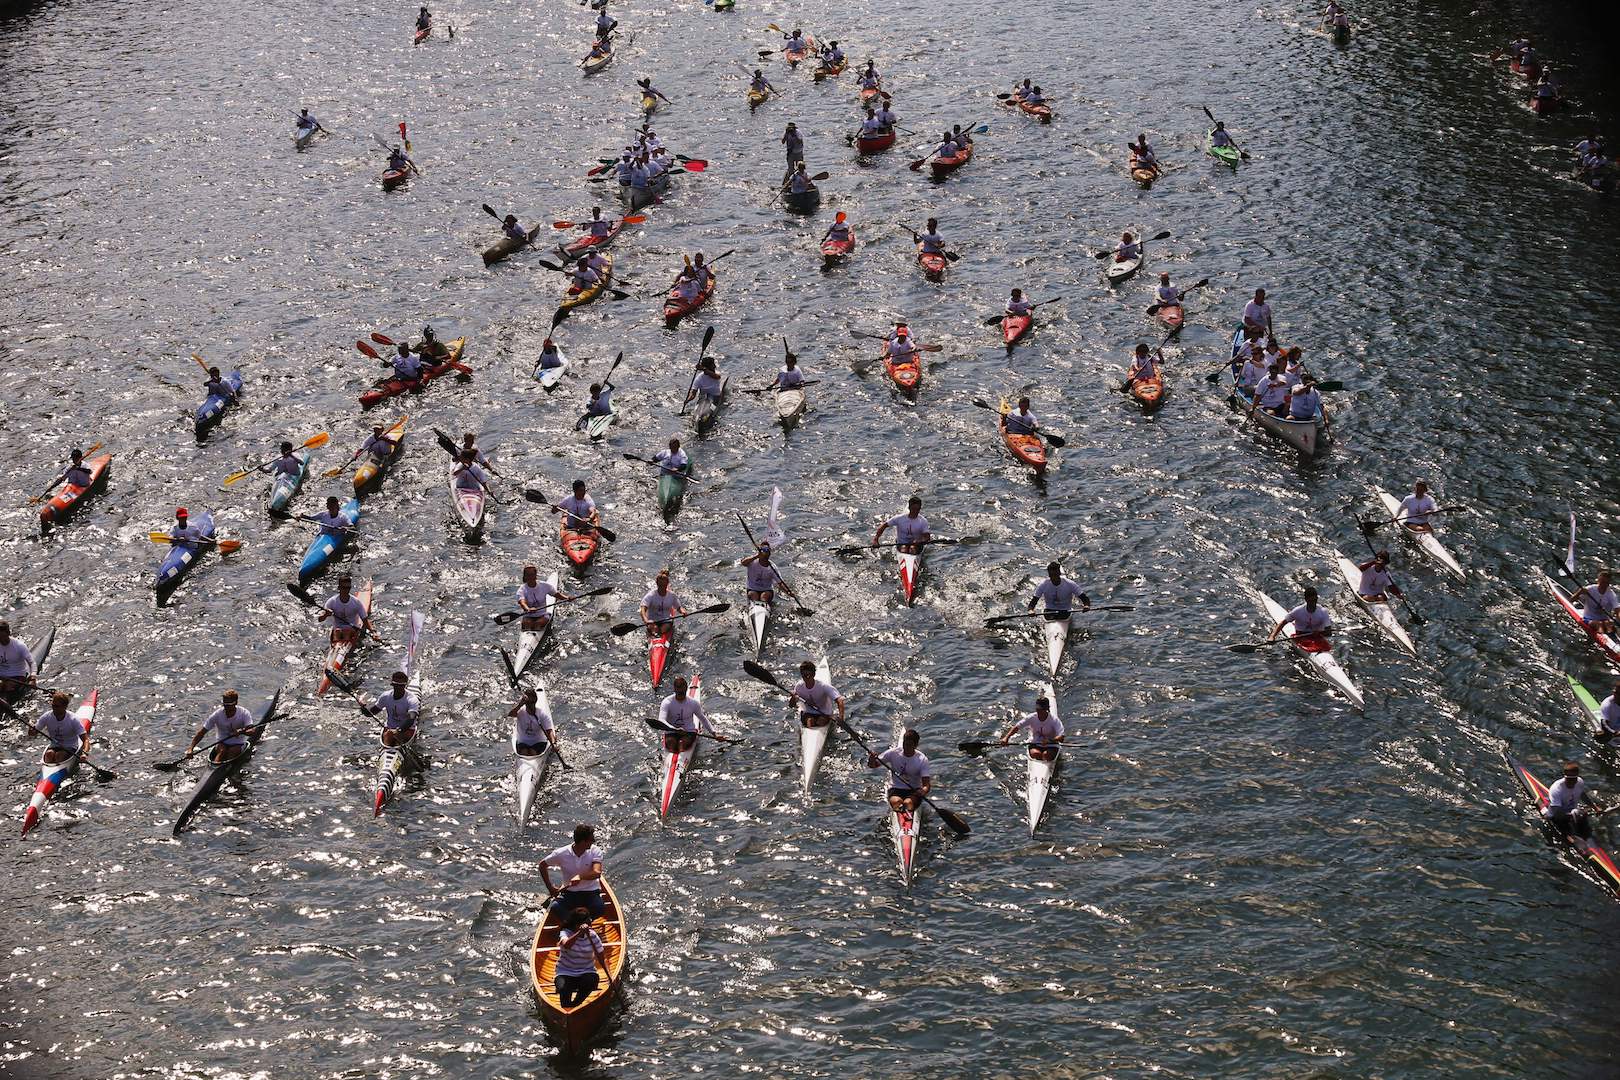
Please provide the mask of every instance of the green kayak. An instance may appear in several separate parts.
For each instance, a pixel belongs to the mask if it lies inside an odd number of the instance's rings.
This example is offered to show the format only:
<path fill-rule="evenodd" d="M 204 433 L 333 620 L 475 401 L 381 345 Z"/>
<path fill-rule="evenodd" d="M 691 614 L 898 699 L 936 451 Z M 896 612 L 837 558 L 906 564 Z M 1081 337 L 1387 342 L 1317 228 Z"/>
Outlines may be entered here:
<path fill-rule="evenodd" d="M 1566 676 L 1568 683 L 1600 741 L 1608 741 L 1602 736 L 1603 726 L 1599 700 L 1585 688 L 1579 680 L 1574 677 Z"/>
<path fill-rule="evenodd" d="M 659 507 L 666 520 L 670 519 L 680 507 L 688 479 L 693 464 L 689 461 L 678 473 L 661 469 L 657 489 L 657 496 Z"/>
<path fill-rule="evenodd" d="M 1236 168 L 1240 162 L 1240 153 L 1234 146 L 1214 146 L 1211 140 L 1212 132 L 1206 136 L 1206 152 L 1211 156 Z"/>

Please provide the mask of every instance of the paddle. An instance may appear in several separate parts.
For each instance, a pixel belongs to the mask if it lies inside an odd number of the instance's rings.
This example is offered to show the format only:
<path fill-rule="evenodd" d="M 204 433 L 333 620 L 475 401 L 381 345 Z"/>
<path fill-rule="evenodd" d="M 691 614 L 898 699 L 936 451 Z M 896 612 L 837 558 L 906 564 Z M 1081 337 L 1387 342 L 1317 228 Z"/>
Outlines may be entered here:
<path fill-rule="evenodd" d="M 943 351 L 944 346 L 937 343 L 914 344 L 915 351 L 934 353 Z M 851 331 L 852 337 L 863 338 L 887 342 L 889 338 L 885 336 L 869 334 L 857 331 Z"/>
<path fill-rule="evenodd" d="M 920 242 L 922 235 L 902 223 L 896 223 L 896 225 L 912 235 L 914 242 Z M 960 260 L 960 255 L 954 252 L 943 250 L 940 253 L 950 262 L 954 263 Z"/>
<path fill-rule="evenodd" d="M 199 366 L 203 370 L 205 374 L 209 374 L 209 365 L 201 356 L 194 352 L 191 357 Z"/>
<path fill-rule="evenodd" d="M 770 386 L 755 388 L 742 388 L 739 392 L 754 394 L 767 393 L 777 389 L 774 383 Z M 821 380 L 806 380 L 801 386 L 807 386 L 818 385 Z"/>
<path fill-rule="evenodd" d="M 693 390 L 697 376 L 701 370 L 702 362 L 715 333 L 715 327 L 711 325 L 705 329 L 702 340 L 698 362 L 694 367 L 693 375 L 678 415 L 684 416 L 687 410 L 687 406 L 693 398 Z"/>
<path fill-rule="evenodd" d="M 1039 429 L 1038 436 L 1044 437 L 1045 441 L 1052 446 L 1060 448 L 1067 446 L 1066 440 L 1060 436 L 1044 429 Z M 999 416 L 1002 415 L 1000 409 L 990 405 L 982 399 L 976 398 L 971 401 L 976 406 L 994 412 Z"/>
<path fill-rule="evenodd" d="M 1179 301 L 1173 304 L 1159 302 L 1149 306 L 1145 313 L 1150 316 L 1157 314 L 1161 309 L 1167 306 L 1179 306 Z M 1208 284 L 1210 279 L 1206 277 L 1184 289 L 1180 290 L 1182 297 L 1194 290 L 1202 287 Z"/>
<path fill-rule="evenodd" d="M 666 622 L 672 622 L 680 619 L 697 615 L 722 613 L 730 609 L 731 603 L 722 602 L 681 614 L 672 616 L 668 619 L 658 621 L 659 623 Z M 622 637 L 638 629 L 642 629 L 657 624 L 637 621 L 617 624 L 610 628 L 610 633 L 617 637 Z"/>
<path fill-rule="evenodd" d="M 239 550 L 242 546 L 243 542 L 239 540 L 222 540 L 209 538 L 185 542 L 217 546 L 222 554 L 231 554 Z M 174 543 L 168 533 L 154 531 L 149 533 L 148 537 L 151 542 L 165 545 Z"/>
<path fill-rule="evenodd" d="M 44 493 L 38 496 L 29 496 L 28 505 L 35 505 L 45 500 L 59 483 L 66 479 L 67 472 L 65 471 L 53 480 L 47 487 Z M 103 447 L 104 443 L 98 442 L 81 453 L 81 460 L 89 458 L 97 451 Z"/>
<path fill-rule="evenodd" d="M 354 701 L 366 717 L 376 721 L 380 715 L 386 720 L 386 713 L 381 709 L 373 705 L 368 705 L 358 694 L 354 686 L 347 681 L 335 670 L 326 667 L 324 673 L 326 678 L 332 685 L 336 686 Z"/>
<path fill-rule="evenodd" d="M 983 325 L 989 326 L 998 325 L 1008 317 L 1006 313 L 1002 313 L 991 317 L 983 321 Z M 1063 297 L 1054 297 L 1049 299 L 1029 304 L 1031 309 L 1040 306 L 1058 301 Z"/>
<path fill-rule="evenodd" d="M 920 171 L 921 167 L 930 159 L 938 155 L 938 148 L 923 157 L 909 162 L 907 168 L 912 171 Z M 966 129 L 967 134 L 978 134 L 987 132 L 989 128 L 988 124 L 980 124 L 980 125 Z"/>
<path fill-rule="evenodd" d="M 306 587 L 296 582 L 290 582 L 285 585 L 292 596 L 308 606 L 324 609 L 322 604 L 309 594 Z M 386 646 L 391 643 L 377 634 L 369 625 L 369 614 L 361 628 L 363 632 L 372 638 L 376 643 Z"/>
<path fill-rule="evenodd" d="M 279 516 L 280 520 L 294 521 L 302 523 L 312 524 L 324 529 L 332 529 L 356 536 L 360 534 L 357 526 L 333 526 L 317 520 L 309 515 L 300 514 L 296 515 L 283 511 Z"/>
<path fill-rule="evenodd" d="M 223 738 L 191 751 L 179 758 L 169 762 L 152 762 L 151 767 L 157 771 L 170 772 L 177 771 L 182 764 L 194 756 L 208 751 L 222 744 L 225 740 Z M 269 717 L 258 722 L 254 727 L 262 727 L 287 717 Z"/>
<path fill-rule="evenodd" d="M 1399 523 L 1402 519 L 1393 516 L 1382 520 L 1358 520 L 1358 525 L 1365 536 L 1388 525 Z M 1435 514 L 1451 512 L 1462 512 L 1469 511 L 1469 507 L 1462 505 L 1454 505 L 1438 508 L 1430 513 Z"/>
<path fill-rule="evenodd" d="M 563 513 L 563 508 L 551 502 L 537 489 L 530 488 L 523 491 L 524 498 L 528 501 L 549 507 Z M 593 527 L 602 537 L 610 542 L 616 542 L 618 533 L 599 523 Z"/>
<path fill-rule="evenodd" d="M 625 452 L 621 454 L 623 458 L 653 465 L 662 471 L 674 475 L 679 475 L 685 478 L 689 484 L 697 484 L 684 469 L 672 468 L 652 459 Z"/>
<path fill-rule="evenodd" d="M 842 556 L 856 555 L 863 554 L 875 548 L 882 548 L 904 546 L 920 546 L 925 544 L 956 545 L 973 542 L 976 538 L 946 538 L 940 537 L 917 542 L 913 545 L 909 543 L 902 545 L 900 541 L 890 542 L 884 542 L 874 545 L 855 545 L 840 547 L 832 549 L 835 554 Z"/>
<path fill-rule="evenodd" d="M 803 601 L 773 564 L 769 564 L 775 579 L 792 598 L 802 606 L 794 607 L 795 614 L 806 617 L 815 615 L 814 611 L 803 607 Z M 742 526 L 754 552 L 758 552 L 759 546 L 745 520 L 739 511 L 734 513 Z"/>
<path fill-rule="evenodd" d="M 1234 139 L 1232 143 L 1233 148 L 1238 150 L 1241 159 L 1246 161 L 1250 159 L 1250 155 L 1237 146 Z M 1203 110 L 1213 126 L 1217 121 L 1206 105 L 1202 106 Z M 1230 137 L 1230 131 L 1227 136 Z"/>
<path fill-rule="evenodd" d="M 1020 749 L 1027 749 L 1028 744 L 1003 743 L 998 740 L 971 740 L 957 743 L 959 750 L 971 756 L 977 756 L 990 749 L 1010 748 L 1016 745 Z"/>
<path fill-rule="evenodd" d="M 526 611 L 519 610 L 500 613 L 492 617 L 494 622 L 498 625 L 506 625 L 521 618 L 537 616 L 541 613 L 532 610 Z M 582 600 L 588 598 L 608 594 L 614 590 L 614 586 L 605 586 L 567 598 L 552 598 L 552 604 L 554 605 Z"/>
<path fill-rule="evenodd" d="M 1169 238 L 1171 234 L 1169 230 L 1165 230 L 1152 237 L 1140 239 L 1137 242 L 1139 247 L 1144 245 L 1149 242 L 1160 241 Z M 1102 259 L 1115 253 L 1112 249 L 1093 253 L 1093 257 L 1097 259 Z"/>
<path fill-rule="evenodd" d="M 1044 610 L 996 616 L 984 620 L 983 625 L 987 628 L 997 627 L 1018 620 L 1030 618 L 1043 617 L 1049 613 Z M 1093 605 L 1087 609 L 1071 609 L 1069 613 L 1071 617 L 1078 614 L 1107 611 L 1135 611 L 1135 605 L 1115 604 L 1117 605 Z"/>
<path fill-rule="evenodd" d="M 718 742 L 729 744 L 747 746 L 743 741 L 697 730 L 690 731 L 670 725 L 656 718 L 648 717 L 643 720 L 649 727 L 660 732 L 691 735 L 712 739 Z"/>
<path fill-rule="evenodd" d="M 930 796 L 919 794 L 920 798 L 934 809 L 944 823 L 959 836 L 967 835 L 972 831 L 966 820 L 959 815 L 939 805 Z M 837 723 L 872 757 L 878 757 L 864 740 L 844 719 L 838 719 Z M 900 775 L 893 768 L 884 763 L 892 775 L 898 779 Z"/>
<path fill-rule="evenodd" d="M 1415 625 L 1421 626 L 1426 624 L 1427 620 L 1415 610 L 1402 591 L 1395 593 Z M 1371 542 L 1371 532 L 1363 529 L 1361 533 L 1370 553 L 1376 557 L 1377 553 Z M 1354 504 L 1346 507 L 1347 512 L 1354 514 Z M 1392 588 L 1400 588 L 1392 577 L 1390 583 Z"/>
<path fill-rule="evenodd" d="M 509 676 L 514 687 L 520 686 L 520 682 L 515 673 L 512 658 L 503 646 L 500 651 Z M 550 750 L 556 757 L 564 771 L 573 771 L 573 766 L 567 762 L 554 740 L 546 740 Z M 519 757 L 526 756 L 543 756 L 543 751 L 541 755 L 514 755 Z M 514 716 L 517 710 L 515 708 L 508 716 Z"/>
<path fill-rule="evenodd" d="M 559 220 L 552 222 L 552 227 L 558 230 L 589 227 L 591 222 L 577 223 Z M 618 220 L 624 224 L 633 225 L 647 221 L 647 215 L 628 215 Z"/>
<path fill-rule="evenodd" d="M 274 458 L 257 465 L 232 473 L 222 481 L 221 487 L 228 487 L 262 469 L 280 459 Z M 321 432 L 304 441 L 297 449 L 314 449 L 326 445 L 330 438 L 329 432 Z"/>
<path fill-rule="evenodd" d="M 1263 648 L 1292 642 L 1294 638 L 1285 634 L 1280 634 L 1277 638 L 1264 642 L 1242 643 L 1229 644 L 1225 647 L 1230 651 L 1247 654 L 1256 652 Z M 1339 631 L 1331 627 L 1325 630 L 1315 631 L 1300 636 L 1308 638 L 1318 638 L 1346 634 L 1353 632 L 1349 630 Z"/>

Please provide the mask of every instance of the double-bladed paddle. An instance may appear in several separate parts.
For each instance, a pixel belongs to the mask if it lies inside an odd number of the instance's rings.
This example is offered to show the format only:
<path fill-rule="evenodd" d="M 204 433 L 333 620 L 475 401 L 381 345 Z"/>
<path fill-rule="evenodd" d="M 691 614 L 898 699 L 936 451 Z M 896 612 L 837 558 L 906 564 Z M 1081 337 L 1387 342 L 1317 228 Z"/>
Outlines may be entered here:
<path fill-rule="evenodd" d="M 1164 230 L 1152 237 L 1138 239 L 1136 242 L 1139 247 L 1144 245 L 1149 242 L 1161 241 L 1170 237 L 1172 233 L 1168 230 Z M 1102 259 L 1114 254 L 1113 248 L 1093 253 L 1093 257 L 1097 259 Z"/>
<path fill-rule="evenodd" d="M 172 761 L 164 762 L 153 762 L 151 767 L 158 771 L 169 772 L 177 771 L 182 764 L 193 757 L 211 750 L 223 744 L 226 740 L 222 738 L 214 742 L 190 751 L 181 757 Z M 251 727 L 259 728 L 286 718 L 282 716 L 271 716 L 257 722 Z"/>
<path fill-rule="evenodd" d="M 657 718 L 649 717 L 643 719 L 650 728 L 664 733 L 690 735 L 712 739 L 718 742 L 734 745 L 747 746 L 747 744 L 739 740 L 698 730 L 689 730 L 675 727 Z"/>
<path fill-rule="evenodd" d="M 691 478 L 689 473 L 680 468 L 672 468 L 653 459 L 625 452 L 621 456 L 626 459 L 651 464 L 662 472 L 683 477 L 690 484 L 697 484 Z"/>
<path fill-rule="evenodd" d="M 694 368 L 693 374 L 687 391 L 678 415 L 684 416 L 693 395 L 692 391 L 698 374 L 701 370 L 702 362 L 715 334 L 715 328 L 712 324 L 705 329 L 702 339 L 698 361 Z"/>
<path fill-rule="evenodd" d="M 842 556 L 860 555 L 876 548 L 931 545 L 956 545 L 975 542 L 976 538 L 952 538 L 938 537 L 916 542 L 883 542 L 876 544 L 870 544 L 843 546 L 832 549 L 835 554 Z"/>
<path fill-rule="evenodd" d="M 1057 434 L 1042 428 L 1035 432 L 1036 436 L 1043 438 L 1049 445 L 1060 448 L 1067 446 L 1066 440 Z M 972 404 L 997 414 L 999 416 L 1003 415 L 1000 409 L 990 405 L 981 398 L 973 398 Z"/>
<path fill-rule="evenodd" d="M 721 602 L 680 614 L 673 615 L 669 618 L 652 622 L 629 622 L 616 624 L 610 628 L 610 633 L 617 637 L 622 637 L 636 630 L 697 615 L 722 613 L 730 609 L 731 603 Z"/>
<path fill-rule="evenodd" d="M 546 506 L 554 510 L 566 513 L 561 506 L 549 501 L 540 490 L 532 488 L 523 490 L 523 496 L 527 501 Z M 615 531 L 597 522 L 592 528 L 609 542 L 616 542 L 618 535 Z"/>
<path fill-rule="evenodd" d="M 921 239 L 921 234 L 903 223 L 896 223 L 898 227 L 909 233 L 913 237 L 914 241 L 920 243 Z M 939 253 L 944 256 L 948 261 L 953 263 L 960 260 L 960 255 L 954 252 L 943 250 Z"/>
<path fill-rule="evenodd" d="M 1157 302 L 1147 308 L 1146 314 L 1150 316 L 1157 314 L 1163 308 L 1169 306 L 1179 306 L 1180 302 L 1172 303 Z M 1210 279 L 1206 277 L 1180 291 L 1182 297 L 1193 290 L 1207 285 Z"/>
<path fill-rule="evenodd" d="M 492 617 L 494 622 L 498 625 L 506 625 L 521 618 L 541 616 L 544 612 L 519 610 L 499 613 Z M 566 598 L 558 597 L 552 599 L 551 603 L 555 605 L 582 600 L 588 598 L 608 594 L 614 590 L 614 586 L 605 586 Z"/>
<path fill-rule="evenodd" d="M 989 326 L 998 325 L 1004 321 L 1008 316 L 1005 312 L 991 317 L 983 321 L 983 325 Z M 1028 306 L 1032 309 L 1039 306 L 1056 302 L 1063 298 L 1060 296 L 1032 303 Z"/>
<path fill-rule="evenodd" d="M 162 544 L 190 543 L 217 546 L 222 554 L 231 554 L 239 550 L 243 546 L 243 541 L 234 539 L 200 538 L 194 540 L 176 541 L 168 533 L 156 531 L 150 531 L 147 538 L 153 543 Z"/>
<path fill-rule="evenodd" d="M 257 465 L 230 474 L 221 483 L 222 488 L 230 486 L 262 469 L 278 460 L 280 455 L 276 458 L 270 459 Z M 314 449 L 325 445 L 330 439 L 330 434 L 326 432 L 320 432 L 304 441 L 297 449 Z"/>
<path fill-rule="evenodd" d="M 1238 150 L 1241 159 L 1246 161 L 1250 159 L 1250 155 L 1239 147 L 1233 139 L 1232 144 L 1233 148 Z M 1207 106 L 1201 106 L 1212 125 L 1217 123 L 1215 118 Z M 1230 132 L 1228 131 L 1228 136 L 1230 139 Z"/>
<path fill-rule="evenodd" d="M 777 582 L 781 584 L 783 588 L 800 606 L 793 608 L 796 614 L 807 617 L 815 615 L 814 611 L 803 606 L 803 601 L 796 592 L 773 564 L 768 564 Z M 750 528 L 740 512 L 736 512 L 736 517 L 743 528 L 754 553 L 758 554 L 759 546 L 752 533 Z"/>
<path fill-rule="evenodd" d="M 1023 619 L 1042 617 L 1050 613 L 1044 610 L 990 617 L 984 620 L 983 625 L 987 628 L 999 627 Z M 1097 604 L 1085 609 L 1070 609 L 1069 616 L 1091 612 L 1116 611 L 1135 611 L 1135 605 L 1119 604 Z"/>

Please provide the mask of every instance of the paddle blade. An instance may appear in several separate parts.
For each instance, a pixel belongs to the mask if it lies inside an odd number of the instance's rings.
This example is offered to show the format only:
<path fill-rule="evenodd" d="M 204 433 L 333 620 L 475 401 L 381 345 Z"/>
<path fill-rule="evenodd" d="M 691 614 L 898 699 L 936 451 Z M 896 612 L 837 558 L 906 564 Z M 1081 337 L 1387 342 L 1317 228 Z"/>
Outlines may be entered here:
<path fill-rule="evenodd" d="M 722 613 L 729 611 L 732 605 L 728 602 L 722 602 L 700 609 L 697 613 L 715 614 Z"/>
<path fill-rule="evenodd" d="M 306 449 L 312 449 L 319 448 L 326 445 L 330 440 L 330 434 L 326 432 L 321 432 L 307 439 L 302 445 Z"/>
<path fill-rule="evenodd" d="M 971 756 L 977 756 L 981 754 L 989 747 L 995 744 L 988 741 L 980 740 L 966 741 L 958 743 L 959 750 Z"/>
<path fill-rule="evenodd" d="M 308 606 L 314 607 L 318 605 L 314 598 L 312 597 L 304 586 L 295 582 L 289 582 L 287 585 L 288 590 L 292 596 Z"/>
<path fill-rule="evenodd" d="M 1251 654 L 1257 652 L 1262 646 L 1250 643 L 1227 644 L 1226 648 L 1230 651 L 1243 654 Z"/>
<path fill-rule="evenodd" d="M 157 771 L 170 772 L 178 771 L 182 762 L 176 761 L 168 762 L 155 762 L 150 766 Z"/>
<path fill-rule="evenodd" d="M 370 339 L 375 342 L 387 346 L 393 346 L 397 344 L 393 339 L 379 332 L 374 332 L 370 335 Z"/>
<path fill-rule="evenodd" d="M 785 691 L 786 689 L 769 670 L 754 660 L 745 659 L 742 665 L 746 673 L 760 681 Z"/>
<path fill-rule="evenodd" d="M 692 172 L 704 172 L 708 166 L 708 161 L 701 159 L 693 159 L 681 163 L 685 169 Z"/>
<path fill-rule="evenodd" d="M 622 637 L 639 628 L 642 624 L 632 622 L 617 624 L 610 628 L 610 632 L 613 636 Z"/>
<path fill-rule="evenodd" d="M 373 359 L 380 360 L 382 359 L 375 349 L 369 344 L 362 340 L 356 340 L 356 348 L 365 355 Z"/>
<path fill-rule="evenodd" d="M 971 833 L 971 828 L 964 818 L 949 810 L 936 804 L 935 809 L 941 820 L 955 833 L 960 836 L 965 836 Z"/>
<path fill-rule="evenodd" d="M 225 478 L 221 483 L 221 487 L 229 487 L 233 485 L 251 474 L 251 470 L 245 470 L 232 473 Z"/>
<path fill-rule="evenodd" d="M 528 501 L 543 505 L 549 505 L 549 502 L 543 494 L 543 493 L 536 489 L 529 488 L 523 490 L 523 497 Z"/>

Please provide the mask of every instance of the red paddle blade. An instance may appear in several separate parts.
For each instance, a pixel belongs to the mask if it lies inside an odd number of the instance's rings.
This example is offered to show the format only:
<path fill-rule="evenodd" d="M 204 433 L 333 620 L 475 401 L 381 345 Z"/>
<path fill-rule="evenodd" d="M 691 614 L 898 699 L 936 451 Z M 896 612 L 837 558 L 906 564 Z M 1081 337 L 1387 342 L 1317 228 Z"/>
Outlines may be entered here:
<path fill-rule="evenodd" d="M 694 159 L 682 163 L 686 171 L 701 172 L 706 170 L 708 163 L 706 160 L 698 159 Z"/>
<path fill-rule="evenodd" d="M 356 340 L 356 348 L 364 354 L 374 359 L 381 359 L 379 355 L 373 347 L 368 343 L 362 340 Z"/>
<path fill-rule="evenodd" d="M 392 346 L 397 343 L 387 336 L 379 332 L 373 332 L 370 336 L 371 340 L 380 344 L 387 346 Z"/>
<path fill-rule="evenodd" d="M 398 129 L 402 140 L 408 139 L 406 122 L 402 121 L 398 124 Z"/>

